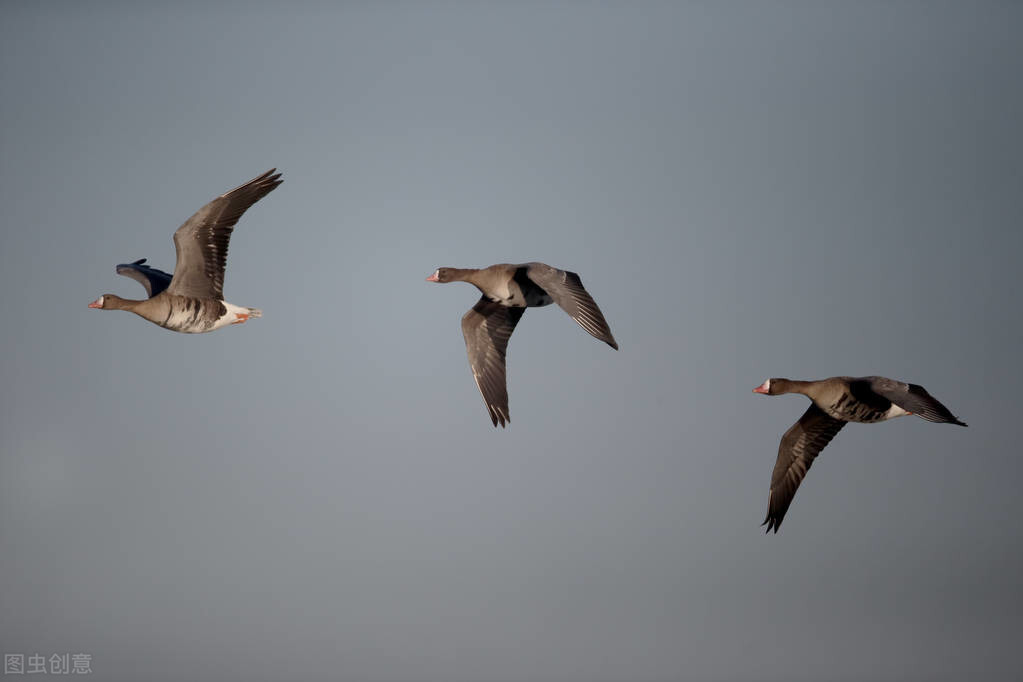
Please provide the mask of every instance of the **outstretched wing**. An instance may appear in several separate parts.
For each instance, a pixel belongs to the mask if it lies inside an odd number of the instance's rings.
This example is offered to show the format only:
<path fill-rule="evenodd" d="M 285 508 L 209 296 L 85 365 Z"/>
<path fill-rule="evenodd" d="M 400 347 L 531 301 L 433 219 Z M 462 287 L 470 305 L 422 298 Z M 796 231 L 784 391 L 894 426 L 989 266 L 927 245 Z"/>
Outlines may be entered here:
<path fill-rule="evenodd" d="M 920 385 L 895 381 L 884 377 L 869 377 L 872 390 L 908 412 L 915 414 L 928 421 L 940 423 L 951 423 L 963 426 L 968 425 L 954 416 L 945 406 L 932 396 Z"/>
<path fill-rule="evenodd" d="M 174 234 L 177 259 L 173 278 L 168 288 L 170 294 L 199 298 L 223 300 L 223 280 L 230 237 L 236 224 L 244 212 L 257 201 L 281 184 L 281 175 L 272 169 L 262 175 L 212 200 L 193 215 Z"/>
<path fill-rule="evenodd" d="M 147 259 L 143 258 L 128 264 L 118 264 L 115 271 L 119 274 L 131 278 L 143 285 L 146 290 L 148 297 L 152 298 L 167 288 L 172 280 L 172 275 L 163 271 L 144 264 Z"/>
<path fill-rule="evenodd" d="M 505 360 L 508 341 L 525 308 L 510 308 L 491 301 L 484 295 L 463 317 L 461 324 L 470 366 L 477 386 L 483 397 L 494 426 L 500 423 L 503 428 L 510 421 L 507 395 Z"/>
<path fill-rule="evenodd" d="M 772 476 L 767 515 L 762 525 L 767 525 L 767 532 L 777 532 L 800 484 L 805 477 L 814 460 L 819 453 L 834 437 L 846 422 L 832 418 L 813 403 L 804 414 L 782 437 L 774 470 Z"/>
<path fill-rule="evenodd" d="M 596 303 L 584 288 L 577 273 L 557 269 L 543 263 L 533 262 L 525 265 L 528 278 L 545 290 L 558 305 L 567 313 L 585 330 L 593 336 L 617 350 L 618 346 L 605 319 Z"/>

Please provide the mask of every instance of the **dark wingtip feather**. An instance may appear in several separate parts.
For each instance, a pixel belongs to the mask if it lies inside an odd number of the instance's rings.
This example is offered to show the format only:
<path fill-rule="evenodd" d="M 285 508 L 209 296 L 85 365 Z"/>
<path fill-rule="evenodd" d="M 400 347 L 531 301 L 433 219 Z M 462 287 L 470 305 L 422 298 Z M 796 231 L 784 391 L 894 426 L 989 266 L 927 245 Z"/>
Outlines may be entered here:
<path fill-rule="evenodd" d="M 488 410 L 492 421 L 492 423 L 495 428 L 500 424 L 501 428 L 506 428 L 506 421 L 510 423 L 510 417 L 504 417 L 499 414 L 498 411 L 488 406 Z"/>

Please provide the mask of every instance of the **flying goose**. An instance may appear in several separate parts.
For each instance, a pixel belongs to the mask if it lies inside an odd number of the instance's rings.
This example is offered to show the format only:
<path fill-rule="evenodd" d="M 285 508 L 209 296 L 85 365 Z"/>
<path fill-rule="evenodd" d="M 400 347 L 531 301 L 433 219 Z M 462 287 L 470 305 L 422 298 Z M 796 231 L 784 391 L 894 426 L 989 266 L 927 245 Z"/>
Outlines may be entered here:
<path fill-rule="evenodd" d="M 767 515 L 762 525 L 767 525 L 767 532 L 777 532 L 799 486 L 816 457 L 847 422 L 873 423 L 913 414 L 929 421 L 967 426 L 921 386 L 878 376 L 861 377 L 835 377 L 814 381 L 798 381 L 781 378 L 770 378 L 752 391 L 771 396 L 792 393 L 804 394 L 813 402 L 803 415 L 782 437 L 771 481 Z"/>
<path fill-rule="evenodd" d="M 200 333 L 212 331 L 231 324 L 238 324 L 262 315 L 259 309 L 234 305 L 223 300 L 223 283 L 229 241 L 235 225 L 247 209 L 282 183 L 281 176 L 273 168 L 260 176 L 212 200 L 193 215 L 174 234 L 177 259 L 173 276 L 144 264 L 145 259 L 117 266 L 117 272 L 141 282 L 151 297 L 143 300 L 130 300 L 106 293 L 90 304 L 90 308 L 109 310 L 128 310 L 166 329 L 186 333 Z"/>
<path fill-rule="evenodd" d="M 476 384 L 482 395 L 494 426 L 510 423 L 506 382 L 505 357 L 509 338 L 527 307 L 540 307 L 556 303 L 590 334 L 617 350 L 618 346 L 599 308 L 584 288 L 577 274 L 537 262 L 521 264 L 497 264 L 481 269 L 438 268 L 426 281 L 441 283 L 463 281 L 471 283 L 483 293 L 480 299 L 463 317 L 461 324 L 470 365 Z"/>

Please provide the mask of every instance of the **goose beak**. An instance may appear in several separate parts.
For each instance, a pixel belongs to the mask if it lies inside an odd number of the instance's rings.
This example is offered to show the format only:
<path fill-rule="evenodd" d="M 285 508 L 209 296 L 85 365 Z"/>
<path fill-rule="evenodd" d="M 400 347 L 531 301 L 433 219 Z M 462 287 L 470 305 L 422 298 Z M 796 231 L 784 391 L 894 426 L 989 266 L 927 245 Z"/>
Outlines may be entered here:
<path fill-rule="evenodd" d="M 768 394 L 769 392 L 768 384 L 766 381 L 765 383 L 753 389 L 752 388 L 752 392 L 762 394 Z"/>
<path fill-rule="evenodd" d="M 102 308 L 103 302 L 103 297 L 101 297 L 87 305 L 90 308 L 94 308 L 98 309 Z"/>
<path fill-rule="evenodd" d="M 434 272 L 433 274 L 428 277 L 427 277 L 425 281 L 434 282 L 439 282 L 438 272 Z"/>

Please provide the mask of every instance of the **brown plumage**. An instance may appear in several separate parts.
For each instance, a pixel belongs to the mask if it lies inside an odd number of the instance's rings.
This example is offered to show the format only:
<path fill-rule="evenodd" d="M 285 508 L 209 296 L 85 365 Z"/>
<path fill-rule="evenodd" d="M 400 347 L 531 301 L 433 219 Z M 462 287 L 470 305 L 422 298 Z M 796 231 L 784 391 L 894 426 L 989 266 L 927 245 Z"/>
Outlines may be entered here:
<path fill-rule="evenodd" d="M 803 415 L 782 437 L 771 481 L 767 515 L 762 525 L 767 525 L 767 531 L 777 532 L 800 484 L 817 456 L 847 422 L 873 423 L 913 414 L 929 421 L 966 426 L 921 386 L 877 376 L 862 377 L 837 377 L 816 381 L 796 381 L 780 378 L 770 378 L 753 391 L 768 395 L 799 393 L 811 398 L 812 404 Z"/>
<path fill-rule="evenodd" d="M 556 303 L 590 334 L 617 350 L 618 346 L 599 308 L 584 288 L 578 274 L 536 262 L 521 264 L 499 264 L 481 269 L 438 268 L 426 281 L 442 283 L 462 281 L 471 283 L 483 293 L 480 299 L 462 318 L 462 329 L 471 369 L 494 426 L 504 426 L 510 421 L 507 396 L 505 360 L 508 341 L 526 307 L 540 307 Z"/>
<path fill-rule="evenodd" d="M 152 294 L 153 273 L 142 273 L 139 266 L 144 260 L 118 267 L 118 273 L 133 277 L 145 285 L 151 297 L 145 300 L 125 299 L 106 293 L 88 307 L 109 310 L 128 310 L 164 328 L 185 333 L 199 333 L 211 331 L 230 324 L 237 324 L 262 315 L 258 309 L 233 305 L 223 300 L 223 283 L 230 237 L 241 215 L 256 202 L 281 184 L 281 175 L 272 170 L 210 201 L 186 221 L 174 234 L 177 259 L 174 272 L 166 289 Z M 166 273 L 154 271 L 165 277 Z"/>

